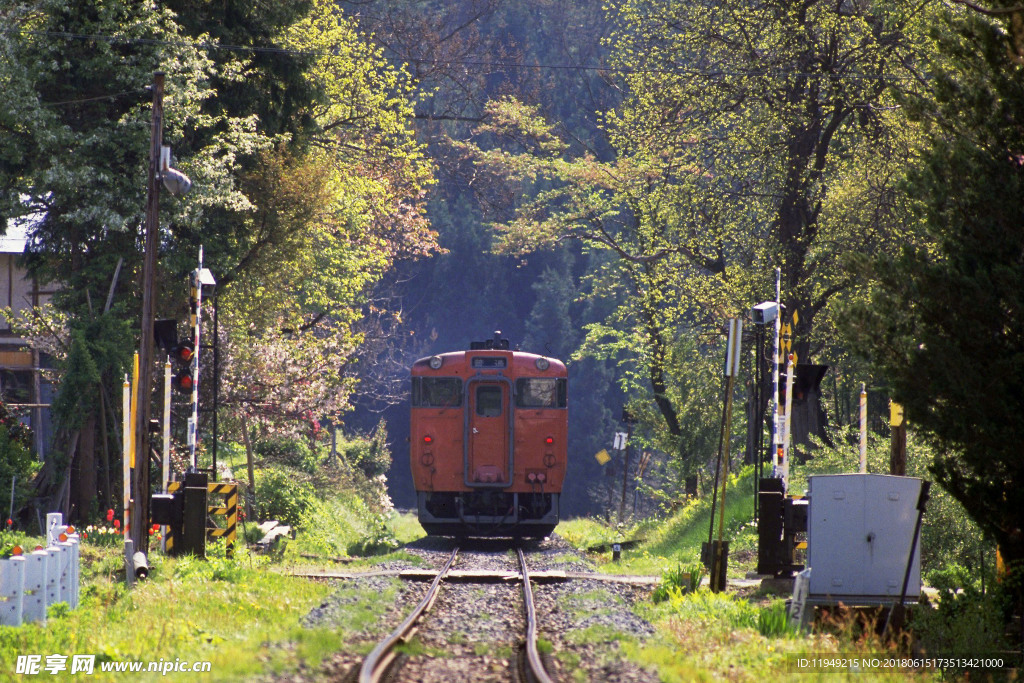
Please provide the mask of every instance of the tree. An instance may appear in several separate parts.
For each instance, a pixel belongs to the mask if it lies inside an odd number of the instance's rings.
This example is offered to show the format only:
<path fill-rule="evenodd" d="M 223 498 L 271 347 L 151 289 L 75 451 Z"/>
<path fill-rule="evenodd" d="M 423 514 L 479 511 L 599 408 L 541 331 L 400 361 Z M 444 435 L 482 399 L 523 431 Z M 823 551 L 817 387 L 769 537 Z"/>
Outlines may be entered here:
<path fill-rule="evenodd" d="M 935 30 L 939 48 L 930 65 L 934 72 L 935 101 L 920 99 L 912 102 L 914 115 L 929 126 L 929 146 L 919 166 L 909 175 L 907 186 L 936 245 L 935 249 L 906 248 L 897 256 L 877 261 L 869 271 L 877 279 L 870 305 L 855 309 L 851 329 L 860 351 L 871 355 L 880 373 L 889 380 L 894 400 L 904 404 L 907 420 L 931 440 L 939 452 L 930 468 L 939 483 L 956 498 L 1011 562 L 1024 562 L 1024 464 L 1019 447 L 1024 435 L 1024 214 L 1024 31 L 1024 10 L 1018 8 L 987 15 L 961 9 L 950 10 Z"/>
<path fill-rule="evenodd" d="M 295 113 L 312 121 L 307 144 L 294 151 L 281 145 L 260 155 L 242 183 L 253 207 L 242 215 L 237 263 L 228 272 L 228 286 L 222 301 L 232 347 L 225 372 L 226 400 L 236 414 L 258 419 L 265 427 L 294 429 L 325 415 L 337 415 L 348 410 L 354 386 L 354 362 L 363 340 L 361 320 L 377 315 L 369 300 L 373 287 L 397 259 L 419 257 L 435 249 L 435 235 L 419 206 L 431 181 L 431 167 L 411 129 L 412 109 L 406 74 L 386 64 L 379 51 L 359 36 L 353 25 L 329 2 L 314 0 L 309 13 L 283 33 L 282 45 L 312 56 L 305 75 L 310 90 L 323 94 Z"/>
<path fill-rule="evenodd" d="M 67 472 L 94 469 L 93 443 L 102 456 L 117 447 L 95 438 L 96 429 L 116 443 L 114 398 L 132 349 L 128 322 L 137 320 L 137 280 L 142 258 L 137 243 L 144 212 L 151 115 L 146 89 L 157 69 L 166 71 L 168 99 L 165 139 L 180 153 L 196 154 L 195 163 L 181 163 L 195 182 L 194 206 L 216 207 L 238 203 L 240 196 L 233 181 L 238 149 L 257 149 L 263 144 L 249 120 L 201 113 L 202 102 L 214 95 L 208 82 L 215 69 L 197 44 L 181 33 L 169 11 L 145 4 L 121 2 L 66 3 L 41 0 L 29 3 L 0 2 L 0 15 L 4 24 L 0 78 L 5 97 L 0 100 L 0 136 L 4 140 L 0 174 L 0 221 L 21 217 L 32 221 L 26 265 L 40 281 L 61 284 L 53 302 L 71 318 L 66 326 L 80 336 L 56 401 L 57 427 L 65 442 L 53 444 L 54 450 L 68 454 Z M 86 515 L 96 487 L 84 476 L 81 498 L 71 497 L 78 514 Z M 179 224 L 199 222 L 201 213 L 167 200 L 164 209 L 179 216 Z M 191 149 L 181 144 L 187 132 L 202 135 L 204 142 Z M 56 488 L 39 492 L 48 495 L 68 483 L 59 473 L 46 479 Z M 59 338 L 62 331 L 54 326 L 49 333 Z M 67 514 L 64 495 L 56 498 Z"/>
<path fill-rule="evenodd" d="M 678 336 L 691 336 L 695 353 L 718 355 L 724 342 L 723 323 L 774 291 L 774 268 L 782 266 L 784 301 L 789 311 L 799 311 L 795 348 L 803 361 L 825 348 L 829 338 L 811 336 L 819 320 L 827 320 L 837 299 L 857 285 L 835 257 L 836 252 L 891 250 L 902 238 L 906 208 L 895 191 L 897 172 L 916 144 L 916 130 L 906 127 L 890 90 L 917 88 L 914 36 L 923 10 L 902 5 L 822 2 L 694 3 L 628 0 L 614 4 L 613 61 L 623 93 L 623 104 L 604 113 L 602 127 L 615 158 L 577 151 L 534 109 L 508 98 L 494 101 L 473 145 L 463 148 L 493 174 L 490 187 L 516 210 L 497 218 L 502 248 L 517 254 L 573 239 L 610 256 L 607 264 L 592 276 L 590 291 L 618 303 L 610 317 L 589 326 L 582 352 L 609 348 L 635 363 L 633 390 L 646 390 L 656 410 L 652 426 L 666 434 L 665 450 L 680 452 L 683 428 L 673 391 L 688 372 L 686 355 L 672 355 Z"/>
<path fill-rule="evenodd" d="M 218 278 L 230 397 L 267 408 L 265 415 L 306 424 L 321 410 L 345 409 L 353 381 L 346 372 L 361 338 L 353 329 L 372 285 L 396 258 L 414 258 L 430 252 L 436 242 L 420 206 L 432 171 L 411 129 L 412 107 L 403 71 L 390 67 L 333 4 L 324 0 L 295 3 L 144 4 L 123 2 L 0 2 L 4 26 L 0 80 L 5 94 L 0 107 L 0 220 L 26 215 L 34 218 L 29 264 L 36 277 L 63 285 L 54 303 L 70 317 L 69 330 L 101 330 L 108 315 L 118 323 L 137 320 L 139 254 L 151 114 L 145 88 L 158 68 L 167 73 L 164 138 L 195 185 L 186 202 L 163 198 L 157 299 L 163 316 L 181 317 L 185 302 L 184 274 L 193 268 L 199 245 L 205 245 L 206 264 Z M 76 346 L 73 367 L 87 368 L 90 354 L 97 372 L 70 374 L 61 388 L 70 402 L 62 413 L 80 429 L 93 429 L 99 405 L 113 411 L 111 398 L 132 348 L 123 342 L 112 355 L 88 338 Z M 253 87 L 254 82 L 280 97 L 279 101 Z M 233 43 L 222 47 L 209 31 Z"/>

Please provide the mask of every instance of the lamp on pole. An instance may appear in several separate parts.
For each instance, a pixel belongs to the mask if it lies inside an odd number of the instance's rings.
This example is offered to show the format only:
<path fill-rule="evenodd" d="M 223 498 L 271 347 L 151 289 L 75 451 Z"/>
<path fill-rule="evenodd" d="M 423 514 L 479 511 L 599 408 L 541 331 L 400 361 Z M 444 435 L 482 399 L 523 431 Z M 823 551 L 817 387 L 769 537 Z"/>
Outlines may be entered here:
<path fill-rule="evenodd" d="M 139 354 L 139 382 L 132 400 L 136 401 L 136 421 L 133 427 L 136 435 L 134 459 L 135 463 L 135 479 L 133 487 L 132 523 L 131 530 L 135 548 L 143 552 L 148 551 L 148 535 L 145 530 L 149 519 L 149 461 L 150 439 L 149 425 L 151 410 L 152 368 L 154 349 L 153 327 L 154 315 L 154 286 L 159 227 L 158 221 L 160 166 L 162 141 L 164 72 L 156 72 L 154 76 L 149 170 L 147 182 L 147 196 L 142 277 L 142 297 L 141 332 Z"/>
<path fill-rule="evenodd" d="M 135 464 L 135 480 L 132 486 L 133 499 L 131 533 L 135 549 L 142 552 L 148 552 L 148 535 L 150 487 L 150 459 L 151 439 L 150 426 L 154 348 L 154 289 L 157 254 L 159 246 L 159 202 L 161 181 L 173 195 L 183 195 L 191 188 L 191 182 L 186 175 L 170 167 L 170 149 L 163 147 L 163 102 L 165 73 L 158 71 L 154 73 L 150 157 L 148 176 L 142 275 L 142 302 L 139 356 L 139 380 L 132 400 L 136 402 L 136 418 L 133 428 L 136 436 L 133 457 Z"/>

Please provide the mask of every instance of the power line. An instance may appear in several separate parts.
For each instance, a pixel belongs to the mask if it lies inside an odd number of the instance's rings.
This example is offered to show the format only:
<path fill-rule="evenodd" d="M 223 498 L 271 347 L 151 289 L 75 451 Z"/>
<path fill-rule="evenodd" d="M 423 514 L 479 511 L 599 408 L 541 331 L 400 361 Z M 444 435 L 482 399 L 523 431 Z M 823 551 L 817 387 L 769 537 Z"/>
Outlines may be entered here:
<path fill-rule="evenodd" d="M 599 65 L 509 62 L 481 60 L 454 60 L 408 57 L 409 62 L 428 65 L 484 68 L 496 70 L 510 70 L 514 69 L 617 73 L 625 75 L 642 74 L 658 74 L 717 78 L 722 77 L 741 78 L 787 77 L 841 81 L 881 81 L 902 82 L 918 80 L 913 76 L 874 74 L 840 74 L 792 71 L 784 69 L 772 70 L 672 69 L 660 68 L 638 69 L 628 69 Z M 170 47 L 182 47 L 256 54 L 271 54 L 295 57 L 327 57 L 336 54 L 327 50 L 300 50 L 289 48 L 266 46 L 247 46 L 205 42 L 197 43 L 146 38 L 124 38 L 99 34 L 86 34 L 57 31 L 38 31 L 23 29 L 0 29 L 0 33 L 41 37 L 99 41 L 125 45 L 150 45 Z"/>
<path fill-rule="evenodd" d="M 83 103 L 104 100 L 110 100 L 129 95 L 140 94 L 148 92 L 148 88 L 140 88 L 122 92 L 79 99 L 54 102 L 39 102 L 43 106 L 58 106 Z"/>

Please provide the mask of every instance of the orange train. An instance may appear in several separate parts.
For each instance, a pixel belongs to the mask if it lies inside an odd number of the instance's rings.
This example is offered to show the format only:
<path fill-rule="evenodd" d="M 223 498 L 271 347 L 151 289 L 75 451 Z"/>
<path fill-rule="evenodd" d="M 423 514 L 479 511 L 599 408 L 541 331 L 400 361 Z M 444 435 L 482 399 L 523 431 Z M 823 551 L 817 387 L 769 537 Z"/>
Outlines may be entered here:
<path fill-rule="evenodd" d="M 509 350 L 509 343 L 498 334 L 492 340 L 471 343 L 469 351 L 456 351 L 419 359 L 412 367 L 410 457 L 420 522 L 428 534 L 451 536 L 503 536 L 541 538 L 549 534 L 559 521 L 559 499 L 566 469 L 568 425 L 566 366 L 560 361 L 535 354 Z"/>

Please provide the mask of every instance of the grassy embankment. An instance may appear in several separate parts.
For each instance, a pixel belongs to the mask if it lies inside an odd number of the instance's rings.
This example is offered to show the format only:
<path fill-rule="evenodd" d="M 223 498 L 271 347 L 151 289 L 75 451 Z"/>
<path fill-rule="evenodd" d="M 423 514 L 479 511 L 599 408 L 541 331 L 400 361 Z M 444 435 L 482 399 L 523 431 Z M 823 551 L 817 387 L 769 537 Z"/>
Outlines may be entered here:
<path fill-rule="evenodd" d="M 169 558 L 155 551 L 150 554 L 151 574 L 133 588 L 126 587 L 120 546 L 83 543 L 80 607 L 70 611 L 64 603 L 51 606 L 47 624 L 26 624 L 19 627 L 0 626 L 0 680 L 14 680 L 18 655 L 42 654 L 44 666 L 48 655 L 67 655 L 67 670 L 55 676 L 42 671 L 50 680 L 78 680 L 70 674 L 71 654 L 96 654 L 96 673 L 88 678 L 99 681 L 162 680 L 162 674 L 100 673 L 101 662 L 211 662 L 211 674 L 170 673 L 171 678 L 207 680 L 248 680 L 265 674 L 294 670 L 301 664 L 316 666 L 324 657 L 344 647 L 347 638 L 391 607 L 398 584 L 383 592 L 351 590 L 353 596 L 343 625 L 336 628 L 304 628 L 300 619 L 336 588 L 328 584 L 292 577 L 280 570 L 283 566 L 304 561 L 301 536 L 279 557 L 260 556 L 241 549 L 232 560 L 224 558 L 223 545 L 210 546 L 206 562 L 192 557 Z M 410 520 L 396 518 L 392 533 L 401 540 L 412 540 Z M 334 512 L 348 516 L 353 512 L 338 505 Z M 41 539 L 18 538 L 31 547 Z M 355 534 L 346 540 L 357 544 L 362 539 Z M 356 534 L 369 532 L 356 526 Z"/>
<path fill-rule="evenodd" d="M 381 592 L 342 587 L 353 594 L 345 602 L 342 624 L 335 628 L 304 628 L 301 619 L 339 587 L 286 575 L 288 567 L 299 564 L 337 567 L 331 560 L 337 556 L 381 553 L 423 535 L 414 518 L 374 512 L 376 488 L 355 493 L 358 486 L 376 485 L 337 467 L 297 468 L 279 463 L 257 474 L 257 484 L 265 478 L 276 497 L 263 497 L 294 518 L 288 521 L 299 531 L 295 540 L 286 540 L 282 551 L 271 556 L 248 552 L 244 538 L 253 541 L 260 535 L 255 525 L 240 519 L 236 557 L 226 560 L 223 545 L 209 545 L 206 562 L 192 557 L 173 558 L 162 555 L 152 543 L 150 576 L 132 588 L 125 586 L 121 539 L 112 528 L 94 528 L 82 542 L 80 606 L 72 611 L 63 603 L 51 606 L 47 623 L 0 628 L 0 680 L 31 680 L 41 675 L 53 680 L 79 680 L 83 674 L 70 674 L 72 654 L 97 655 L 93 681 L 164 680 L 162 674 L 100 673 L 103 662 L 211 662 L 210 674 L 170 673 L 180 680 L 241 681 L 308 666 L 315 668 L 325 656 L 345 648 L 352 635 L 392 607 L 398 583 Z M 66 655 L 65 670 L 54 675 L 44 669 L 35 676 L 16 676 L 18 655 L 41 655 L 43 667 L 49 655 Z M 16 533 L 0 532 L 0 552 L 17 543 L 30 549 L 44 540 Z M 244 471 L 244 460 L 229 452 L 227 462 L 235 471 Z M 379 555 L 347 565 L 354 568 L 388 557 Z M 325 475 L 309 473 L 332 469 Z"/>
<path fill-rule="evenodd" d="M 639 612 L 656 626 L 656 635 L 644 643 L 626 634 L 594 633 L 592 637 L 619 641 L 620 650 L 639 664 L 656 668 L 663 681 L 709 681 L 724 678 L 737 681 L 792 680 L 808 683 L 820 680 L 894 681 L 931 680 L 930 676 L 903 671 L 832 674 L 797 672 L 795 659 L 812 655 L 859 657 L 890 651 L 877 640 L 872 629 L 850 617 L 818 626 L 809 634 L 797 632 L 788 627 L 783 596 L 739 580 L 756 567 L 756 526 L 753 522 L 753 477 L 749 470 L 730 479 L 726 494 L 724 538 L 731 543 L 727 578 L 734 582 L 724 593 L 714 594 L 705 587 L 690 591 L 688 573 L 699 571 L 700 544 L 708 540 L 711 498 L 693 501 L 664 520 L 625 527 L 609 527 L 592 520 L 570 520 L 560 525 L 557 531 L 577 547 L 586 548 L 636 538 L 645 540 L 623 553 L 621 561 L 613 562 L 609 551 L 591 554 L 605 572 L 662 574 L 664 587 L 655 593 L 655 601 L 639 606 Z M 719 526 L 716 511 L 715 538 Z"/>

